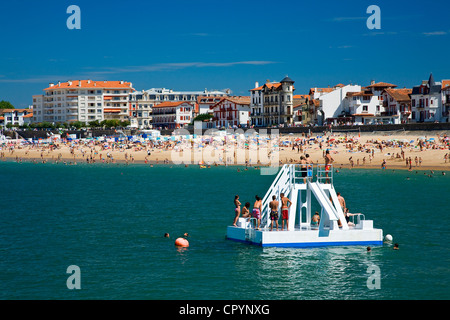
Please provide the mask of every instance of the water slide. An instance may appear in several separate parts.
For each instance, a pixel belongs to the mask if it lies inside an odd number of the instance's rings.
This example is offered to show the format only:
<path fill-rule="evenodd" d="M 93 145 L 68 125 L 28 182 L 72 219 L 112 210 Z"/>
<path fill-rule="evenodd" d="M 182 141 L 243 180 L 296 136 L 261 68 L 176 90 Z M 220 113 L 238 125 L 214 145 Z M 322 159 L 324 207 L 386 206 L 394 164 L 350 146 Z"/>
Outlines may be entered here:
<path fill-rule="evenodd" d="M 321 186 L 318 182 L 310 182 L 308 179 L 308 188 L 310 188 L 315 196 L 317 200 L 322 207 L 325 213 L 327 214 L 330 221 L 336 221 L 340 219 L 344 229 L 348 229 L 348 226 L 342 212 L 342 209 L 339 207 L 340 212 L 338 212 L 327 196 L 325 192 Z M 330 190 L 330 193 L 334 202 L 337 203 L 337 196 L 334 190 Z"/>
<path fill-rule="evenodd" d="M 330 191 L 330 195 L 334 204 L 335 204 L 335 208 L 337 215 L 340 220 L 342 225 L 342 229 L 348 229 L 348 225 L 343 212 L 337 196 L 336 192 L 334 188 L 332 188 L 328 191 Z"/>

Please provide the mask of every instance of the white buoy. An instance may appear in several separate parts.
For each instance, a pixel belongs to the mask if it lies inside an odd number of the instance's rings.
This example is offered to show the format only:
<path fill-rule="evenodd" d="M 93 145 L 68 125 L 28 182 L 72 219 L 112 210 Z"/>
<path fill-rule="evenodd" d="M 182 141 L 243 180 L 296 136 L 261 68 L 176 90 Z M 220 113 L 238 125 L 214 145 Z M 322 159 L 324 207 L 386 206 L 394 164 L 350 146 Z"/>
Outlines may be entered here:
<path fill-rule="evenodd" d="M 385 241 L 391 242 L 393 239 L 392 235 L 388 234 L 385 236 Z"/>

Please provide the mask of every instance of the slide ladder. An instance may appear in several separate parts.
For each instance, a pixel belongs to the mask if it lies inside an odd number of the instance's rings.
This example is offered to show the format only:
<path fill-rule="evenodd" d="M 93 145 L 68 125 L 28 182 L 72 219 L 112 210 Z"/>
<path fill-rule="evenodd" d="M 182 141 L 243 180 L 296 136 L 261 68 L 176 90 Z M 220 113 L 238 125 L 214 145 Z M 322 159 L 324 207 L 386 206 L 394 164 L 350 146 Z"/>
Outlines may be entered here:
<path fill-rule="evenodd" d="M 317 200 L 328 217 L 328 220 L 332 221 L 336 221 L 340 220 L 342 225 L 342 229 L 348 229 L 348 226 L 344 217 L 342 210 L 338 204 L 340 213 L 329 199 L 325 192 L 320 183 L 307 181 L 308 186 L 312 191 Z M 332 197 L 333 203 L 338 203 L 336 194 L 333 189 L 330 189 L 330 193 Z M 336 197 L 333 200 L 333 194 Z"/>
<path fill-rule="evenodd" d="M 266 193 L 262 201 L 261 223 L 260 228 L 268 227 L 270 224 L 270 213 L 269 204 L 272 200 L 272 196 L 275 195 L 280 203 L 280 194 L 283 193 L 288 198 L 294 185 L 292 183 L 293 179 L 293 166 L 284 164 L 278 173 L 272 184 Z"/>

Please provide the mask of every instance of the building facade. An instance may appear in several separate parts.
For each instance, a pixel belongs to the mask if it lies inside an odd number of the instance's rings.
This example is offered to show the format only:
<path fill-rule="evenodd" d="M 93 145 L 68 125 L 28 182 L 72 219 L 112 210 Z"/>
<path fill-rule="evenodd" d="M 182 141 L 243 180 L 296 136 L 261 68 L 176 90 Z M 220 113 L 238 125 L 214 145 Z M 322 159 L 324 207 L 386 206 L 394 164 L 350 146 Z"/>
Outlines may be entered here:
<path fill-rule="evenodd" d="M 445 80 L 443 81 L 442 82 L 442 119 L 441 117 L 442 122 L 450 122 L 449 120 L 450 116 L 450 80 Z"/>
<path fill-rule="evenodd" d="M 293 93 L 295 89 L 293 85 L 294 81 L 287 76 L 279 82 L 270 82 L 268 79 L 265 84 L 260 86 L 255 82 L 255 88 L 250 90 L 251 112 L 251 124 L 255 126 L 263 126 L 265 127 L 275 125 L 292 125 L 294 121 L 293 98 Z"/>
<path fill-rule="evenodd" d="M 183 101 L 171 102 L 172 101 L 167 101 L 153 106 L 152 114 L 153 128 L 158 129 L 173 129 L 182 128 L 191 123 L 193 116 L 194 107 L 195 107 L 192 103 Z"/>
<path fill-rule="evenodd" d="M 21 126 L 29 124 L 32 122 L 33 114 L 33 109 L 0 109 L 0 128 L 4 129 L 10 126 L 16 125 Z"/>
<path fill-rule="evenodd" d="M 152 88 L 148 90 L 138 91 L 129 95 L 129 108 L 130 116 L 132 119 L 132 127 L 143 129 L 152 128 L 152 108 L 156 105 L 166 102 L 188 102 L 195 106 L 199 97 L 224 97 L 229 95 L 229 91 L 216 91 L 218 90 L 209 91 L 206 89 L 203 91 L 175 91 L 171 89 L 161 88 Z M 208 111 L 206 108 L 199 110 L 194 110 L 192 116 Z"/>
<path fill-rule="evenodd" d="M 385 89 L 389 89 L 397 87 L 396 85 L 388 83 L 382 82 L 375 83 L 373 80 L 370 85 L 362 88 L 362 90 L 358 92 L 348 92 L 346 96 L 346 100 L 344 112 L 346 117 L 351 116 L 353 119 L 353 123 L 358 124 L 374 124 L 374 123 L 386 121 L 394 123 L 394 120 L 399 120 L 393 114 L 391 115 L 386 114 L 385 106 L 383 102 L 384 98 L 383 93 Z M 391 117 L 391 119 L 387 120 L 386 117 Z"/>
<path fill-rule="evenodd" d="M 411 108 L 412 113 L 411 117 L 413 121 L 418 122 L 437 122 L 441 121 L 443 109 L 442 108 L 442 103 L 441 82 L 435 82 L 434 78 L 431 73 L 428 80 L 424 80 L 420 85 L 413 87 L 411 95 Z"/>
<path fill-rule="evenodd" d="M 33 117 L 34 122 L 63 122 L 68 123 L 76 121 L 87 123 L 94 121 L 112 120 L 113 119 L 122 121 L 129 120 L 128 99 L 129 94 L 134 91 L 130 82 L 118 81 L 105 81 L 77 80 L 63 83 L 59 82 L 56 84 L 50 83 L 48 88 L 44 89 L 44 95 L 33 95 L 33 108 L 35 111 Z"/>
<path fill-rule="evenodd" d="M 246 127 L 250 126 L 250 114 L 251 110 L 250 105 L 250 97 L 244 96 L 237 96 L 235 97 L 227 97 L 222 99 L 213 106 L 213 110 L 214 114 L 213 121 L 216 128 L 225 128 L 242 127 Z"/>
<path fill-rule="evenodd" d="M 357 85 L 344 85 L 340 84 L 336 86 L 331 91 L 322 93 L 317 97 L 313 100 L 318 100 L 320 106 L 317 111 L 315 117 L 318 125 L 328 124 L 333 122 L 337 118 L 341 115 L 345 113 L 345 100 L 347 93 L 352 92 L 361 92 L 361 86 Z M 316 93 L 313 94 L 316 96 Z"/>
<path fill-rule="evenodd" d="M 400 89 L 390 88 L 386 88 L 382 93 L 384 110 L 380 115 L 385 118 L 385 121 L 378 121 L 378 123 L 391 123 L 395 124 L 406 123 L 411 122 L 412 117 L 411 102 L 410 95 L 413 90 L 405 88 Z"/>

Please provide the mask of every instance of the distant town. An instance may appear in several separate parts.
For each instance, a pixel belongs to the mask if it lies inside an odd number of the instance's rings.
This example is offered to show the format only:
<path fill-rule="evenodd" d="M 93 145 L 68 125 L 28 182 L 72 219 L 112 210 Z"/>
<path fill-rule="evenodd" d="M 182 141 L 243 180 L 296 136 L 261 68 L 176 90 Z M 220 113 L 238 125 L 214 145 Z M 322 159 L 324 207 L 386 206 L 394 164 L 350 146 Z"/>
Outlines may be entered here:
<path fill-rule="evenodd" d="M 196 122 L 204 129 L 211 128 L 301 127 L 299 126 L 397 124 L 431 122 L 449 122 L 450 100 L 450 80 L 436 81 L 431 73 L 426 80 L 418 80 L 417 85 L 412 88 L 402 88 L 393 83 L 372 81 L 365 86 L 339 83 L 325 88 L 311 87 L 308 92 L 297 93 L 295 87 L 295 81 L 288 76 L 279 81 L 266 80 L 260 83 L 256 81 L 247 96 L 235 96 L 228 90 L 177 91 L 164 88 L 153 88 L 146 90 L 136 90 L 130 81 L 113 81 L 74 80 L 65 82 L 51 83 L 43 90 L 43 94 L 32 95 L 32 105 L 27 109 L 0 108 L 0 127 L 4 129 L 11 128 L 34 128 L 57 127 L 71 128 L 90 127 L 125 127 L 133 129 L 169 129 L 184 128 Z"/>

